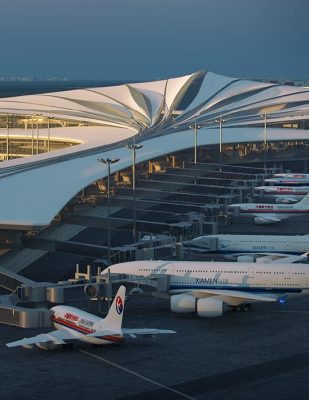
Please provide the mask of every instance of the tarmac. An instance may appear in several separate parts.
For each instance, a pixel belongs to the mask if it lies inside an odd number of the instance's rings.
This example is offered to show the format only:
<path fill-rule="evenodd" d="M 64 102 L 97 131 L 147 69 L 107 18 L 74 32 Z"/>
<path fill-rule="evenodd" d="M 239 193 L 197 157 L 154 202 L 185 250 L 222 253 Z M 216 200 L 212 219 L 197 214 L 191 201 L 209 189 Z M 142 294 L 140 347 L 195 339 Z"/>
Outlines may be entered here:
<path fill-rule="evenodd" d="M 123 344 L 97 347 L 78 342 L 71 351 L 63 348 L 47 351 L 37 349 L 7 348 L 4 343 L 35 335 L 49 330 L 30 330 L 0 325 L 0 363 L 1 373 L 0 400 L 16 400 L 98 398 L 106 400 L 175 399 L 206 399 L 210 400 L 225 399 L 307 399 L 309 387 L 309 295 L 289 300 L 286 305 L 272 304 L 255 304 L 249 312 L 230 312 L 219 318 L 211 319 L 199 318 L 194 314 L 183 315 L 171 313 L 168 300 L 143 295 L 131 297 L 126 303 L 123 327 L 142 327 L 174 329 L 178 334 L 158 336 L 152 339 L 131 339 Z"/>
<path fill-rule="evenodd" d="M 177 333 L 173 335 L 162 335 L 149 339 L 131 339 L 123 344 L 97 347 L 77 342 L 72 350 L 59 348 L 47 352 L 39 349 L 7 348 L 5 343 L 46 332 L 52 329 L 23 329 L 0 324 L 0 367 L 1 371 L 0 400 L 9 400 L 64 399 L 68 400 L 97 398 L 105 400 L 178 400 L 182 399 L 233 400 L 244 400 L 271 399 L 290 400 L 307 399 L 309 394 L 309 295 L 287 300 L 287 304 L 269 303 L 254 304 L 249 312 L 230 312 L 217 319 L 198 318 L 196 314 L 175 314 L 170 311 L 168 300 L 155 298 L 145 294 L 129 298 L 125 307 L 123 327 L 174 329 Z M 35 280 L 56 281 L 72 277 L 76 263 L 88 264 L 87 257 L 61 253 L 48 254 L 22 271 L 23 275 Z M 235 218 L 234 223 L 219 226 L 219 233 L 258 234 L 308 234 L 309 217 L 292 217 L 275 225 L 257 226 L 248 218 Z M 102 245 L 106 240 L 106 229 L 88 228 L 76 236 L 73 240 Z M 131 232 L 120 231 L 112 238 L 119 243 L 131 243 Z M 212 259 L 212 255 L 195 255 L 196 260 Z M 86 305 L 80 302 L 71 305 L 82 308 Z M 192 259 L 189 253 L 184 256 Z"/>

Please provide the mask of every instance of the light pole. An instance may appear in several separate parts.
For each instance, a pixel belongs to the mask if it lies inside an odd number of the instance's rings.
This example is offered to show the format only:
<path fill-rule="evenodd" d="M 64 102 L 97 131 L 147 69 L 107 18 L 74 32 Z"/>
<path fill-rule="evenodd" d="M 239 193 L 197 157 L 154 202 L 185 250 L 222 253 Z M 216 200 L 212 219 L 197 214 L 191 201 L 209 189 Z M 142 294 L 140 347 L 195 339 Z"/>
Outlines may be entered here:
<path fill-rule="evenodd" d="M 200 130 L 201 126 L 197 125 L 195 120 L 195 124 L 193 126 L 189 126 L 190 129 L 193 129 L 194 135 L 194 164 L 198 163 L 197 162 L 197 136 L 198 130 L 199 128 Z"/>
<path fill-rule="evenodd" d="M 132 179 L 133 199 L 133 238 L 135 243 L 137 241 L 136 232 L 136 193 L 135 189 L 136 183 L 135 175 L 136 157 L 136 150 L 142 149 L 143 145 L 137 145 L 135 143 L 131 144 L 127 144 L 126 147 L 130 150 L 132 150 Z"/>
<path fill-rule="evenodd" d="M 266 113 L 265 114 L 261 114 L 261 118 L 264 118 L 264 136 L 263 140 L 264 146 L 264 173 L 266 176 L 267 164 L 267 117 L 269 117 L 271 116 Z"/>
<path fill-rule="evenodd" d="M 97 160 L 102 163 L 107 165 L 108 169 L 107 182 L 107 190 L 108 210 L 108 262 L 110 266 L 111 264 L 111 241 L 110 222 L 110 168 L 111 164 L 117 163 L 120 159 L 118 158 L 112 158 L 114 159 L 107 158 L 105 159 L 102 158 Z"/>
<path fill-rule="evenodd" d="M 220 172 L 222 168 L 222 126 L 225 121 L 226 120 L 221 117 L 220 118 L 215 120 L 216 123 L 219 123 L 219 146 L 220 164 Z"/>

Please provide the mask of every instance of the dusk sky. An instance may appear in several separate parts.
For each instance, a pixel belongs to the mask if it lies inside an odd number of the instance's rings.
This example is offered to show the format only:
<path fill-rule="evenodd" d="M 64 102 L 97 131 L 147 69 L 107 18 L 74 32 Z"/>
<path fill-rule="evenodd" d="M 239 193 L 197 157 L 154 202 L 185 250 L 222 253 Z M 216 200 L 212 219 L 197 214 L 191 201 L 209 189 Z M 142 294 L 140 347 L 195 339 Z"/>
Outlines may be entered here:
<path fill-rule="evenodd" d="M 300 79 L 309 77 L 309 0 L 303 0 L 29 0 L 1 0 L 0 27 L 0 39 L 1 53 L 0 76 L 27 76 L 40 77 L 61 76 L 85 79 L 148 80 L 183 75 L 202 69 L 229 76 L 260 78 L 266 77 Z"/>

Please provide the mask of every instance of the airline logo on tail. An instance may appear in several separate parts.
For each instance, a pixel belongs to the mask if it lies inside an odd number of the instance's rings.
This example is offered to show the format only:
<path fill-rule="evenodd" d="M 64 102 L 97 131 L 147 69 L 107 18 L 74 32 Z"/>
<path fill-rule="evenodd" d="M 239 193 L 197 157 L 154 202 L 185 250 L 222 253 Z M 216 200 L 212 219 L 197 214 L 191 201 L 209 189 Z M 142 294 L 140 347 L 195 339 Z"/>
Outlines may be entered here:
<path fill-rule="evenodd" d="M 123 303 L 123 302 L 120 296 L 117 296 L 116 301 L 116 310 L 119 315 L 122 314 L 124 308 Z"/>

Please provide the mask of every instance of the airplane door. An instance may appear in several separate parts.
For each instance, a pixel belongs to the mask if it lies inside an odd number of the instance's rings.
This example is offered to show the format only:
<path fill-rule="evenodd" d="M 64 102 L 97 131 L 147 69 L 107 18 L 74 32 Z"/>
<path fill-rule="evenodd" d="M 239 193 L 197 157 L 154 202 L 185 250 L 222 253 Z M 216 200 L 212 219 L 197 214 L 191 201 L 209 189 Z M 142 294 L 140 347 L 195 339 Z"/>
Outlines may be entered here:
<path fill-rule="evenodd" d="M 291 268 L 289 267 L 288 266 L 285 270 L 285 279 L 291 279 Z"/>
<path fill-rule="evenodd" d="M 249 267 L 248 272 L 248 277 L 250 278 L 254 278 L 254 267 Z"/>
<path fill-rule="evenodd" d="M 174 273 L 175 269 L 175 265 L 174 264 L 170 264 L 169 267 L 168 271 L 169 269 L 169 274 L 173 275 L 172 274 Z"/>

